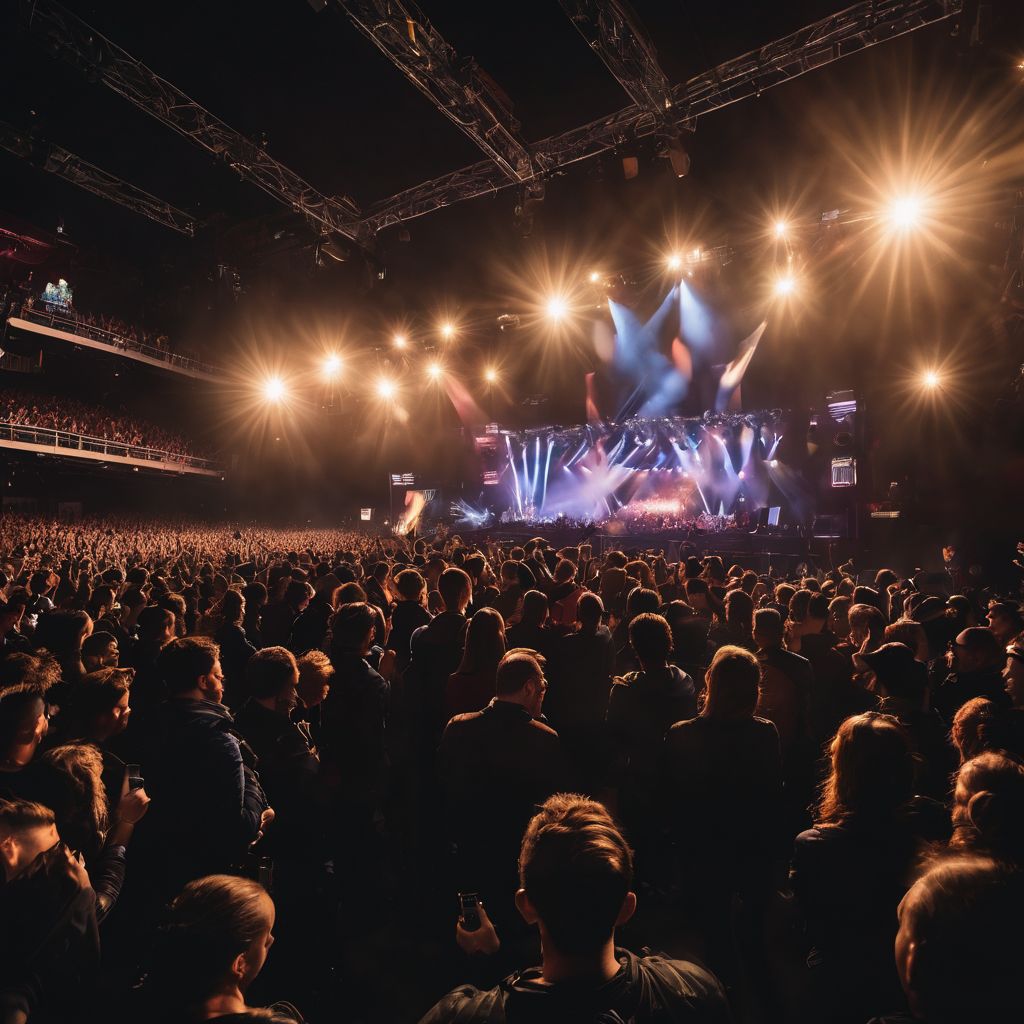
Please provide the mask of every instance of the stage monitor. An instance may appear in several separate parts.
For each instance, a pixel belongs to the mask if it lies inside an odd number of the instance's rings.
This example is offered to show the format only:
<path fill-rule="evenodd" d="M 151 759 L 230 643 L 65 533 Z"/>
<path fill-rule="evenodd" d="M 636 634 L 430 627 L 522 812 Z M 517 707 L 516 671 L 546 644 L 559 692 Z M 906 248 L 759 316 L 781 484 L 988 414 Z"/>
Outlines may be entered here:
<path fill-rule="evenodd" d="M 777 527 L 779 526 L 781 510 L 781 506 L 775 506 L 768 509 L 767 525 Z"/>
<path fill-rule="evenodd" d="M 372 520 L 372 508 L 360 508 L 360 520 L 364 522 L 368 522 Z"/>

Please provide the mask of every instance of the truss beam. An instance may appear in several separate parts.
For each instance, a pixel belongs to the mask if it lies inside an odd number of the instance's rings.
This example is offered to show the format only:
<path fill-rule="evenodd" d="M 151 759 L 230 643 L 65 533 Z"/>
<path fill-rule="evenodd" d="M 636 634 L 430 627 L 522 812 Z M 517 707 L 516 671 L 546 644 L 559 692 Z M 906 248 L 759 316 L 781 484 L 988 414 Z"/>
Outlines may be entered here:
<path fill-rule="evenodd" d="M 534 177 L 534 170 L 529 149 L 520 137 L 519 124 L 512 113 L 511 104 L 492 80 L 471 59 L 460 62 L 455 51 L 431 24 L 414 0 L 337 0 L 340 6 L 359 30 L 450 120 L 482 150 L 507 182 L 520 183 Z"/>
<path fill-rule="evenodd" d="M 45 40 L 57 54 L 75 64 L 146 113 L 224 161 L 245 180 L 251 181 L 274 199 L 303 216 L 322 233 L 332 232 L 355 239 L 360 209 L 350 197 L 327 197 L 291 170 L 272 158 L 261 146 L 237 132 L 157 74 L 53 0 L 22 0 L 23 17 L 30 30 Z"/>
<path fill-rule="evenodd" d="M 867 48 L 962 13 L 963 0 L 865 0 L 695 77 L 672 89 L 677 126 L 693 128 L 698 118 Z M 496 192 L 510 183 L 489 160 L 446 174 L 373 205 L 360 225 L 364 236 L 461 201 Z M 660 128 L 654 115 L 636 104 L 567 132 L 541 141 L 531 146 L 536 174 L 542 176 L 607 151 L 624 142 L 655 133 Z"/>

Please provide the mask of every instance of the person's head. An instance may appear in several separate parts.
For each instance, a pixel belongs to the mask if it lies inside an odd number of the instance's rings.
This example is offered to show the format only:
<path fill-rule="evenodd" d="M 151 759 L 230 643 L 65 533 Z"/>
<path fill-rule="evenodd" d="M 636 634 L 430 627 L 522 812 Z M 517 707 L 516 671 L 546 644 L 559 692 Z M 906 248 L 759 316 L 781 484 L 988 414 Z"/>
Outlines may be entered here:
<path fill-rule="evenodd" d="M 331 650 L 332 658 L 348 653 L 355 653 L 363 657 L 370 651 L 377 623 L 377 616 L 372 606 L 365 602 L 356 602 L 342 605 L 331 619 Z"/>
<path fill-rule="evenodd" d="M 897 583 L 899 578 L 896 572 L 891 569 L 883 568 L 877 571 L 875 575 L 873 587 L 879 594 L 884 594 L 890 585 Z"/>
<path fill-rule="evenodd" d="M 904 644 L 913 652 L 917 661 L 921 663 L 927 663 L 929 650 L 928 638 L 924 628 L 920 623 L 909 619 L 900 619 L 885 627 L 883 636 L 885 642 L 884 646 L 894 642 Z"/>
<path fill-rule="evenodd" d="M 988 608 L 987 619 L 988 625 L 1001 644 L 1008 644 L 1024 630 L 1024 618 L 1019 605 L 1013 602 L 992 602 Z"/>
<path fill-rule="evenodd" d="M 576 618 L 581 627 L 586 630 L 596 630 L 600 624 L 604 613 L 604 605 L 599 595 L 587 591 L 581 596 L 577 605 Z"/>
<path fill-rule="evenodd" d="M 767 650 L 780 647 L 783 641 L 784 633 L 784 626 L 782 617 L 775 608 L 762 608 L 755 612 L 753 622 L 753 638 L 758 647 L 763 650 Z"/>
<path fill-rule="evenodd" d="M 828 628 L 836 637 L 845 638 L 850 632 L 849 614 L 852 604 L 852 598 L 845 596 L 837 596 L 829 602 Z"/>
<path fill-rule="evenodd" d="M 103 782 L 103 758 L 98 748 L 89 742 L 57 746 L 41 755 L 34 766 L 30 789 L 33 797 L 54 811 L 60 836 L 70 849 L 83 853 L 89 859 L 101 850 L 108 823 L 108 804 Z"/>
<path fill-rule="evenodd" d="M 516 905 L 527 923 L 538 925 L 544 948 L 569 957 L 593 957 L 603 952 L 613 940 L 615 928 L 628 922 L 636 909 L 636 897 L 632 891 L 633 860 L 630 848 L 603 804 L 570 793 L 549 797 L 529 823 L 522 842 L 519 859 L 520 888 L 516 895 Z"/>
<path fill-rule="evenodd" d="M 502 591 L 509 589 L 517 584 L 519 580 L 519 569 L 521 563 L 515 560 L 509 559 L 502 563 L 499 572 L 499 586 Z"/>
<path fill-rule="evenodd" d="M 245 687 L 250 697 L 269 709 L 286 717 L 290 715 L 297 703 L 297 690 L 299 672 L 295 657 L 288 649 L 280 646 L 273 646 L 257 650 L 245 665 Z"/>
<path fill-rule="evenodd" d="M 812 596 L 811 591 L 804 589 L 799 589 L 794 594 L 789 602 L 788 611 L 788 617 L 792 622 L 803 624 L 807 616 L 809 604 Z"/>
<path fill-rule="evenodd" d="M 826 628 L 830 611 L 830 604 L 828 596 L 820 592 L 807 591 L 810 593 L 805 612 L 804 627 L 804 633 L 819 633 Z"/>
<path fill-rule="evenodd" d="M 174 636 L 184 636 L 187 630 L 189 607 L 188 603 L 182 594 L 174 593 L 167 593 L 160 596 L 157 602 L 157 607 L 167 610 L 173 615 L 174 622 L 173 631 Z M 267 592 L 264 587 L 264 598 Z M 257 609 L 260 605 L 254 605 Z"/>
<path fill-rule="evenodd" d="M 79 738 L 102 744 L 125 730 L 130 718 L 130 688 L 136 672 L 131 668 L 119 668 L 115 666 L 102 668 L 86 674 L 70 692 L 67 706 L 61 710 L 61 734 L 71 739 Z"/>
<path fill-rule="evenodd" d="M 788 610 L 791 601 L 797 591 L 794 585 L 787 583 L 778 583 L 774 590 L 774 594 L 775 604 L 779 607 Z"/>
<path fill-rule="evenodd" d="M 660 615 L 645 612 L 632 619 L 629 626 L 629 636 L 630 644 L 643 669 L 658 668 L 666 663 L 673 648 L 671 631 L 668 622 Z"/>
<path fill-rule="evenodd" d="M 157 646 L 161 648 L 175 638 L 176 615 L 165 607 L 151 606 L 140 611 L 137 621 L 137 630 L 140 641 Z"/>
<path fill-rule="evenodd" d="M 1006 659 L 1002 674 L 1005 689 L 1014 707 L 1019 708 L 1024 707 L 1024 643 L 1017 641 L 1006 646 Z"/>
<path fill-rule="evenodd" d="M 157 659 L 157 668 L 165 683 L 170 698 L 205 700 L 215 703 L 222 703 L 224 690 L 219 645 L 209 637 L 192 637 L 176 638 L 163 647 Z"/>
<path fill-rule="evenodd" d="M 7 880 L 11 881 L 29 868 L 39 855 L 49 850 L 60 841 L 54 811 L 39 803 L 23 800 L 0 800 L 0 861 Z"/>
<path fill-rule="evenodd" d="M 685 589 L 686 601 L 696 612 L 705 611 L 709 609 L 708 599 L 709 587 L 703 579 L 695 578 L 688 578 L 685 582 Z"/>
<path fill-rule="evenodd" d="M 0 761 L 8 768 L 14 769 L 23 767 L 31 761 L 48 729 L 48 719 L 44 692 L 41 686 L 31 683 L 23 683 L 10 686 L 0 692 Z"/>
<path fill-rule="evenodd" d="M 493 608 L 480 608 L 470 619 L 466 635 L 466 643 L 459 671 L 473 673 L 494 672 L 506 651 L 505 628 L 501 614 Z"/>
<path fill-rule="evenodd" d="M 971 627 L 960 632 L 951 645 L 954 658 L 954 666 L 957 671 L 968 673 L 985 670 L 999 664 L 1004 654 L 1004 649 L 991 629 L 984 627 Z"/>
<path fill-rule="evenodd" d="M 648 564 L 641 559 L 637 559 L 630 562 L 625 566 L 625 570 L 628 577 L 634 580 L 642 587 L 646 589 L 655 589 L 655 583 L 652 570 Z"/>
<path fill-rule="evenodd" d="M 92 618 L 97 619 L 109 613 L 115 603 L 115 589 L 111 586 L 102 584 L 95 587 L 86 605 L 86 609 Z"/>
<path fill-rule="evenodd" d="M 345 605 L 360 603 L 365 603 L 367 596 L 363 587 L 358 583 L 354 581 L 350 581 L 337 588 L 333 595 L 334 607 L 340 608 Z"/>
<path fill-rule="evenodd" d="M 878 608 L 870 604 L 854 602 L 849 611 L 850 639 L 859 649 L 866 641 L 872 648 L 880 645 L 884 636 L 885 620 Z"/>
<path fill-rule="evenodd" d="M 401 600 L 405 602 L 412 602 L 421 605 L 425 603 L 426 583 L 420 572 L 411 568 L 400 571 L 394 578 L 395 587 Z"/>
<path fill-rule="evenodd" d="M 307 708 L 321 704 L 329 695 L 331 679 L 335 671 L 327 654 L 315 648 L 302 656 L 296 661 L 299 673 L 298 691 L 299 697 Z"/>
<path fill-rule="evenodd" d="M 86 672 L 92 672 L 105 668 L 117 667 L 120 655 L 119 647 L 116 637 L 111 633 L 104 631 L 91 633 L 82 643 L 82 662 Z"/>
<path fill-rule="evenodd" d="M 990 748 L 989 743 L 992 727 L 998 716 L 998 710 L 995 704 L 987 698 L 975 697 L 965 702 L 958 710 L 954 716 L 951 728 L 951 739 L 958 752 L 961 764 Z"/>
<path fill-rule="evenodd" d="M 895 963 L 913 1015 L 932 1024 L 951 1024 L 974 1020 L 1024 1020 L 1024 987 L 1020 986 L 1019 973 L 1024 951 L 1020 922 L 1024 913 L 1024 882 L 1019 871 L 1011 871 L 987 857 L 970 855 L 939 860 L 913 885 L 898 907 L 899 927 L 895 944 Z"/>
<path fill-rule="evenodd" d="M 839 825 L 854 820 L 885 821 L 913 795 L 914 761 L 911 745 L 905 730 L 894 717 L 874 712 L 868 712 L 845 719 L 830 745 L 831 768 L 823 787 L 816 820 L 823 825 Z"/>
<path fill-rule="evenodd" d="M 227 875 L 212 875 L 189 882 L 171 903 L 155 949 L 153 967 L 148 980 L 171 1006 L 195 1013 L 201 1010 L 204 1002 L 218 995 L 237 992 L 243 995 L 262 968 L 273 941 L 275 914 L 274 904 L 264 888 L 253 880 Z"/>
<path fill-rule="evenodd" d="M 748 636 L 752 631 L 754 608 L 753 602 L 749 594 L 740 588 L 727 592 L 724 603 L 726 624 Z"/>
<path fill-rule="evenodd" d="M 756 657 L 746 650 L 737 646 L 725 645 L 717 650 L 705 675 L 706 687 L 701 716 L 723 720 L 734 720 L 752 717 L 757 703 L 760 678 L 760 670 Z"/>
<path fill-rule="evenodd" d="M 952 847 L 986 854 L 1000 861 L 1024 867 L 1024 767 L 1019 760 L 1002 752 L 987 751 L 962 764 L 956 778 L 952 817 L 954 832 Z"/>
<path fill-rule="evenodd" d="M 642 586 L 638 586 L 629 591 L 626 602 L 626 619 L 630 620 L 635 616 L 646 613 L 654 613 L 658 611 L 661 605 L 660 594 L 655 590 Z"/>
<path fill-rule="evenodd" d="M 472 582 L 468 574 L 462 569 L 451 567 L 440 573 L 437 588 L 444 603 L 445 611 L 463 614 L 472 597 Z"/>
<path fill-rule="evenodd" d="M 244 585 L 242 589 L 242 594 L 245 600 L 247 611 L 249 615 L 266 605 L 268 601 L 268 592 L 266 587 L 262 582 L 254 581 Z"/>
<path fill-rule="evenodd" d="M 44 648 L 64 663 L 69 659 L 80 659 L 82 642 L 92 631 L 92 620 L 86 612 L 81 610 L 57 610 L 41 615 L 33 638 L 36 648 Z"/>
<path fill-rule="evenodd" d="M 867 674 L 869 688 L 881 696 L 895 698 L 909 703 L 922 710 L 928 687 L 927 670 L 925 665 L 915 659 L 914 651 L 904 643 L 891 642 L 884 644 L 872 652 L 854 655 L 853 662 L 858 671 Z"/>
<path fill-rule="evenodd" d="M 24 606 L 19 604 L 9 603 L 0 598 L 0 636 L 4 636 L 19 624 L 23 616 Z"/>
<path fill-rule="evenodd" d="M 330 572 L 317 577 L 314 586 L 314 591 L 316 598 L 334 608 L 338 607 L 341 588 L 340 581 L 336 575 Z"/>
<path fill-rule="evenodd" d="M 313 595 L 312 587 L 304 580 L 292 578 L 288 581 L 284 593 L 284 602 L 288 605 L 297 613 L 303 610 L 308 604 Z"/>
<path fill-rule="evenodd" d="M 547 596 L 543 592 L 536 590 L 531 590 L 524 593 L 520 615 L 522 624 L 527 626 L 540 627 L 547 621 L 549 609 L 549 602 Z"/>
<path fill-rule="evenodd" d="M 577 567 L 573 562 L 567 559 L 563 559 L 555 566 L 554 576 L 555 582 L 560 584 L 570 582 L 574 580 L 576 575 Z"/>
<path fill-rule="evenodd" d="M 545 659 L 535 651 L 519 648 L 507 652 L 499 663 L 496 673 L 496 696 L 501 700 L 522 705 L 535 717 L 540 716 L 547 685 L 544 673 Z"/>

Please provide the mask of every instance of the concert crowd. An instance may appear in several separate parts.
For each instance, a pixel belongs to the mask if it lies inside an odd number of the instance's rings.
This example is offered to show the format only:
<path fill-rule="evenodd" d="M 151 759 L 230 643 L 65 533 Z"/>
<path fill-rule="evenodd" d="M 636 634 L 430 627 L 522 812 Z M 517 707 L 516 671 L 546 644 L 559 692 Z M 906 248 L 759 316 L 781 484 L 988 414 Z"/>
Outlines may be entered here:
<path fill-rule="evenodd" d="M 860 571 L 850 564 L 784 580 L 682 548 L 671 560 L 663 553 L 437 536 L 380 537 L 343 530 L 249 528 L 186 522 L 96 519 L 67 524 L 32 516 L 0 518 L 0 1020 L 9 1021 L 194 1021 L 653 1022 L 952 1022 L 1022 1020 L 1024 995 L 1016 974 L 1024 954 L 1024 626 L 1018 592 L 1000 592 L 981 574 L 900 567 Z"/>
<path fill-rule="evenodd" d="M 205 457 L 193 444 L 174 432 L 140 419 L 123 409 L 113 410 L 68 397 L 0 388 L 0 422 L 11 425 L 51 429 L 138 447 L 157 449 L 179 458 Z"/>

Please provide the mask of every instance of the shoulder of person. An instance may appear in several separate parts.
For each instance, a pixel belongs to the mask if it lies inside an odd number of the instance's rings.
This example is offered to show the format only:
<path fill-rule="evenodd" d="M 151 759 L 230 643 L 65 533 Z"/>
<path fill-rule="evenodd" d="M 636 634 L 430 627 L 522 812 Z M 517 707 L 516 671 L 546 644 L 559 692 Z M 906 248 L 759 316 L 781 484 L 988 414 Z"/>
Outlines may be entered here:
<path fill-rule="evenodd" d="M 481 990 L 469 985 L 465 985 L 453 990 L 440 1000 L 421 1020 L 418 1024 L 502 1024 L 506 1019 L 505 1004 L 506 992 L 502 985 L 488 990 Z"/>
<path fill-rule="evenodd" d="M 702 1011 L 700 1019 L 708 1022 L 719 1021 L 723 1024 L 732 1019 L 727 999 L 720 982 L 711 972 L 692 962 L 672 959 L 660 954 L 653 954 L 638 958 L 637 967 L 647 981 L 658 990 L 658 999 L 662 1006 L 670 1007 L 675 1003 L 684 1003 Z"/>
<path fill-rule="evenodd" d="M 531 730 L 539 735 L 545 736 L 552 740 L 557 741 L 559 738 L 557 731 L 548 724 L 532 717 L 529 721 L 528 726 Z"/>

